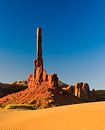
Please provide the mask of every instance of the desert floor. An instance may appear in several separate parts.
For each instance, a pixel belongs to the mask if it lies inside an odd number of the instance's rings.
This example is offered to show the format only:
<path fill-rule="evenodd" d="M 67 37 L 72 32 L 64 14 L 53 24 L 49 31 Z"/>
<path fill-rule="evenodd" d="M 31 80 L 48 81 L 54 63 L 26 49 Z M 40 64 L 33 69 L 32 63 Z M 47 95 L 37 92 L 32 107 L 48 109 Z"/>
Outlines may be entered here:
<path fill-rule="evenodd" d="M 73 105 L 61 106 L 62 107 L 51 108 L 40 110 L 0 110 L 0 130 L 105 130 L 105 102 L 97 102 L 95 103 L 89 103 Z"/>

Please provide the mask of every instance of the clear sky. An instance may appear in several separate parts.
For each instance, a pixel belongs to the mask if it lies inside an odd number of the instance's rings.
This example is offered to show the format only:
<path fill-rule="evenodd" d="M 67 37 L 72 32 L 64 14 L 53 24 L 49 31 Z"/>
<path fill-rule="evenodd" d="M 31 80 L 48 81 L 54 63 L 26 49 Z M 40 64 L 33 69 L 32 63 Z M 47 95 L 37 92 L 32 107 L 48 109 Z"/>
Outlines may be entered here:
<path fill-rule="evenodd" d="M 44 65 L 48 73 L 57 73 L 60 80 L 66 83 L 73 84 L 76 82 L 88 82 L 91 88 L 101 89 L 105 89 L 105 0 L 0 0 L 0 82 L 11 82 L 11 81 L 27 79 L 28 74 L 33 72 L 33 61 L 35 57 L 36 51 L 35 45 L 36 40 L 35 33 L 37 26 L 41 26 L 43 30 L 43 51 Z"/>

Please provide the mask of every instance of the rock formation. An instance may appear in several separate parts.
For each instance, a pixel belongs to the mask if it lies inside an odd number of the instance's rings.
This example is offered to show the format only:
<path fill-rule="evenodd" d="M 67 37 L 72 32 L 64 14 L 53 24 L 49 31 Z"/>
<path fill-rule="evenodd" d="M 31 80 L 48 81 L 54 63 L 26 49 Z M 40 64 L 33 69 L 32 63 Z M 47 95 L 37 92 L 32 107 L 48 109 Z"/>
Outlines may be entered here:
<path fill-rule="evenodd" d="M 93 99 L 95 100 L 95 91 L 90 91 L 89 86 L 87 83 L 76 83 L 75 85 L 71 85 L 65 84 L 59 81 L 57 74 L 53 73 L 54 74 L 47 74 L 46 70 L 45 70 L 43 65 L 42 48 L 42 30 L 41 28 L 37 28 L 36 39 L 36 58 L 34 62 L 34 73 L 29 75 L 28 78 L 28 88 L 19 92 L 10 94 L 1 98 L 0 99 L 0 104 L 3 104 L 5 107 L 5 105 L 14 103 L 17 104 L 34 104 L 36 107 L 41 108 L 43 105 L 44 109 L 46 107 L 50 107 L 53 105 L 57 106 L 61 105 L 77 103 L 84 102 L 93 101 Z M 20 84 L 20 82 L 17 83 Z M 9 91 L 8 93 L 10 93 Z"/>
<path fill-rule="evenodd" d="M 62 101 L 62 104 L 67 104 L 71 102 L 71 97 L 73 97 L 78 103 L 78 100 L 82 99 L 86 101 L 87 100 L 88 100 L 90 96 L 90 92 L 89 85 L 86 83 L 76 83 L 75 85 L 71 85 L 59 84 L 57 74 L 47 74 L 45 69 L 43 67 L 42 49 L 42 30 L 41 28 L 37 28 L 37 32 L 36 35 L 37 37 L 36 42 L 37 46 L 36 51 L 37 49 L 36 56 L 36 60 L 34 62 L 35 69 L 34 70 L 34 74 L 29 75 L 28 80 L 28 87 L 29 89 L 33 88 L 37 89 L 36 90 L 40 88 L 40 89 L 43 88 L 42 86 L 44 86 L 44 88 L 47 94 L 48 92 L 50 96 L 51 97 L 47 97 L 49 98 L 54 102 L 58 104 L 61 104 Z"/>
<path fill-rule="evenodd" d="M 89 85 L 86 83 L 81 83 L 83 82 L 79 83 L 76 83 L 74 86 L 74 95 L 78 97 L 79 98 L 83 98 L 81 97 L 85 98 L 88 98 L 90 90 L 89 89 Z"/>
<path fill-rule="evenodd" d="M 36 50 L 37 50 L 36 54 L 36 58 L 34 62 L 35 69 L 34 70 L 34 74 L 30 74 L 28 77 L 28 87 L 29 89 L 34 87 L 35 88 L 37 89 L 37 87 L 41 87 L 41 84 L 45 84 L 45 88 L 47 84 L 47 88 L 57 87 L 58 81 L 58 79 L 57 74 L 47 74 L 45 69 L 43 69 L 43 65 L 42 50 L 42 30 L 41 28 L 37 28 L 36 39 L 36 43 L 37 45 Z"/>

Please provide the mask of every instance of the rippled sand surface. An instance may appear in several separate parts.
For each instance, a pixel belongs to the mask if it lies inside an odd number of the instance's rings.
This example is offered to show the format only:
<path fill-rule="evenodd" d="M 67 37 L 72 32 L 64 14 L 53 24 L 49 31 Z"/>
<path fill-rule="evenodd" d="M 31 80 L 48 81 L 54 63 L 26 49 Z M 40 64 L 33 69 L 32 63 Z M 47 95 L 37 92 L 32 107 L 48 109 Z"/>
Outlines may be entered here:
<path fill-rule="evenodd" d="M 97 102 L 95 103 L 89 103 L 74 105 L 63 106 L 59 107 L 46 109 L 40 110 L 0 110 L 0 130 L 105 130 L 105 102 Z"/>

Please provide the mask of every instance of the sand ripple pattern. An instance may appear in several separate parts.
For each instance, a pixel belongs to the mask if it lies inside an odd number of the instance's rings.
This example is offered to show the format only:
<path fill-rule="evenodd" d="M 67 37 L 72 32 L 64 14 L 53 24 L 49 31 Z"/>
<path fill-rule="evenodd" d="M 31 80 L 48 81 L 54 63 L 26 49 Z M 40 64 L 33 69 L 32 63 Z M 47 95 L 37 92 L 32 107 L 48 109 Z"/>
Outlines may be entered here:
<path fill-rule="evenodd" d="M 42 110 L 8 110 L 2 111 L 4 110 L 0 110 L 0 130 L 105 130 L 105 102 L 99 102 L 95 103 L 89 103 L 73 105 L 63 106 L 54 108 L 50 108 Z"/>

